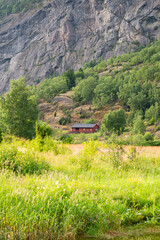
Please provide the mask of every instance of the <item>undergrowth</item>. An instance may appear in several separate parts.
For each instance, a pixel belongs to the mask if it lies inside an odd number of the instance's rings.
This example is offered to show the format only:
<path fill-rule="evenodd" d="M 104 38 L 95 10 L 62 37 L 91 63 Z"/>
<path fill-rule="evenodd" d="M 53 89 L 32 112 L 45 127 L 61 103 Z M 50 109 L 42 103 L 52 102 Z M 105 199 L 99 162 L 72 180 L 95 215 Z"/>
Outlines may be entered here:
<path fill-rule="evenodd" d="M 35 145 L 35 140 L 30 141 L 19 141 L 17 147 L 17 142 L 7 143 L 3 142 L 0 147 L 0 165 L 1 169 L 0 176 L 0 232 L 8 239 L 41 239 L 70 239 L 82 234 L 86 234 L 94 236 L 103 236 L 106 232 L 116 230 L 135 225 L 142 224 L 149 226 L 159 225 L 160 205 L 160 184 L 159 180 L 160 172 L 160 161 L 159 157 L 147 157 L 140 155 L 134 147 L 124 148 L 114 144 L 103 144 L 96 141 L 91 141 L 84 144 L 83 150 L 76 155 L 72 153 L 65 147 L 65 151 L 61 151 L 63 147 L 57 144 L 54 140 L 48 149 L 38 149 Z M 53 140 L 45 139 L 46 143 Z M 58 150 L 55 151 L 55 143 Z"/>

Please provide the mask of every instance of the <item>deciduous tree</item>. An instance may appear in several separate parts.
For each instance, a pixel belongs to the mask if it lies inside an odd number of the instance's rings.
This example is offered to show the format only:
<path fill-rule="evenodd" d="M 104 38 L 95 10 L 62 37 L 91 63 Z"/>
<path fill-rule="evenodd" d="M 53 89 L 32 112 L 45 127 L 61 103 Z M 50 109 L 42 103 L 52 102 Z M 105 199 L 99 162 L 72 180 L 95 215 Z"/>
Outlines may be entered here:
<path fill-rule="evenodd" d="M 108 130 L 110 132 L 114 132 L 112 131 L 118 132 L 118 134 L 121 132 L 123 132 L 126 124 L 126 114 L 124 110 L 123 109 L 119 109 L 119 110 L 112 112 L 111 111 L 107 114 L 104 117 L 102 121 L 102 127 L 104 130 Z"/>
<path fill-rule="evenodd" d="M 12 80 L 10 86 L 10 90 L 1 101 L 1 120 L 3 125 L 6 130 L 7 133 L 12 134 L 19 137 L 30 138 L 32 138 L 35 134 L 35 124 L 38 117 L 38 109 L 36 100 L 34 96 L 32 96 L 29 86 L 26 86 L 25 79 L 22 77 L 17 80 Z"/>

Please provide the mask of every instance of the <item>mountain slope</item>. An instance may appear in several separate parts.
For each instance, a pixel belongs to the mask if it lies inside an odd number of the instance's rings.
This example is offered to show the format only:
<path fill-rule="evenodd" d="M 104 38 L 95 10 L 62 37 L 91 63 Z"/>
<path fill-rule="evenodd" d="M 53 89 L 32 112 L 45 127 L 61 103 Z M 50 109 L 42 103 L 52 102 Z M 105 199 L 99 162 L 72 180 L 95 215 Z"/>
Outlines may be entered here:
<path fill-rule="evenodd" d="M 156 39 L 160 34 L 160 5 L 159 0 L 134 1 L 130 0 L 86 0 L 66 0 L 64 1 L 54 0 L 40 9 L 29 11 L 25 13 L 11 15 L 2 20 L 0 24 L 0 92 L 4 91 L 8 88 L 10 79 L 25 76 L 29 84 L 33 84 L 56 73 L 62 73 L 67 69 L 71 67 L 77 69 L 82 66 L 85 61 L 89 61 L 93 59 L 97 59 L 101 56 L 108 58 L 114 54 L 119 55 L 124 52 L 127 52 Z"/>

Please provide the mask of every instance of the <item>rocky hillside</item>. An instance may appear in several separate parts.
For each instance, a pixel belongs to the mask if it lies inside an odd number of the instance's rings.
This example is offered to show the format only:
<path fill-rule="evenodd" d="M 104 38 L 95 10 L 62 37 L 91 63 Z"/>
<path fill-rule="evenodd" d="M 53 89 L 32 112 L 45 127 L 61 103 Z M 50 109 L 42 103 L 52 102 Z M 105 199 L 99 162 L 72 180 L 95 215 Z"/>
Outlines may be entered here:
<path fill-rule="evenodd" d="M 100 110 L 96 108 L 91 104 L 87 104 L 79 106 L 76 106 L 76 102 L 73 99 L 73 93 L 74 92 L 70 91 L 68 92 L 55 97 L 51 103 L 46 102 L 42 101 L 39 105 L 40 116 L 42 116 L 41 119 L 47 122 L 53 129 L 56 128 L 71 131 L 71 126 L 77 123 L 82 123 L 87 120 L 92 119 L 94 120 L 94 122 L 99 124 L 100 125 L 103 118 L 105 114 L 109 112 L 110 110 L 113 111 L 122 108 L 122 107 L 118 102 L 114 104 L 116 105 L 101 108 Z M 62 118 L 66 118 L 68 114 L 69 114 L 71 118 L 71 122 L 70 122 L 65 125 L 64 126 L 59 124 L 59 120 Z"/>
<path fill-rule="evenodd" d="M 8 88 L 10 79 L 24 75 L 30 85 L 35 83 L 56 73 L 63 73 L 66 69 L 71 68 L 77 69 L 81 67 L 85 61 L 89 61 L 104 56 L 106 59 L 114 54 L 119 55 L 124 52 L 129 51 L 156 39 L 160 34 L 160 4 L 159 0 L 84 0 L 66 0 L 62 1 L 56 0 L 47 3 L 41 8 L 23 13 L 10 15 L 0 21 L 0 92 L 4 91 Z"/>

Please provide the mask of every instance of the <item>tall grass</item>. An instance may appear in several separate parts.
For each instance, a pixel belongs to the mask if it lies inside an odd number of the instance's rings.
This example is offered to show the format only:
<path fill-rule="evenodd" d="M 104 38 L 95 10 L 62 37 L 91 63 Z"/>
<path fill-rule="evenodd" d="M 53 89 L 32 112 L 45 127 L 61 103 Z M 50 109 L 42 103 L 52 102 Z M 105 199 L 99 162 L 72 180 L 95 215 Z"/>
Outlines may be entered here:
<path fill-rule="evenodd" d="M 103 145 L 96 142 L 90 142 L 84 144 L 84 149 L 77 156 L 68 151 L 56 153 L 52 150 L 39 152 L 38 150 L 32 152 L 33 161 L 37 161 L 37 158 L 43 159 L 45 166 L 49 166 L 46 171 L 42 171 L 36 174 L 37 171 L 31 172 L 15 172 L 12 168 L 1 165 L 0 180 L 0 230 L 7 239 L 70 239 L 75 237 L 80 234 L 87 234 L 97 236 L 102 236 L 111 230 L 118 230 L 124 227 L 142 224 L 150 226 L 159 224 L 160 218 L 160 159 L 155 157 L 147 158 L 143 156 L 139 156 L 134 149 L 124 150 L 116 148 L 117 146 Z M 26 157 L 31 148 L 32 142 L 22 143 L 23 147 L 18 148 L 15 143 L 8 145 L 4 142 L 1 146 L 1 153 L 3 148 L 7 159 L 13 159 L 17 162 L 20 154 L 25 165 Z M 27 152 L 22 154 L 22 150 Z M 5 152 L 8 147 L 8 153 Z"/>

